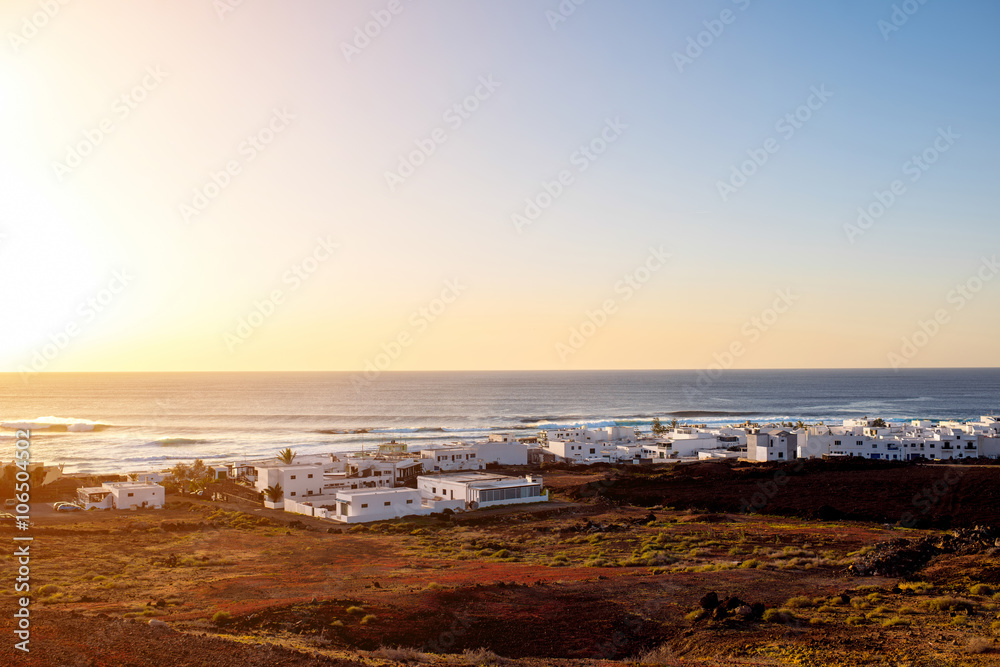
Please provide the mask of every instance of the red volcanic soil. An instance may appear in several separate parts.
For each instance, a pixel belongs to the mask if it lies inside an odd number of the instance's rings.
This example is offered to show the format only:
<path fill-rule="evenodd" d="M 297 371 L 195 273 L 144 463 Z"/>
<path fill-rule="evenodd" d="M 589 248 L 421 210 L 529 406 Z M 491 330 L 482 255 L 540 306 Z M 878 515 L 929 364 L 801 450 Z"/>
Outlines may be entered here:
<path fill-rule="evenodd" d="M 895 463 L 858 460 L 825 461 L 813 460 L 777 464 L 745 464 L 722 462 L 679 464 L 653 469 L 624 467 L 594 475 L 577 470 L 544 472 L 547 487 L 575 499 L 602 498 L 618 504 L 643 507 L 664 506 L 701 509 L 718 512 L 752 512 L 826 520 L 854 520 L 937 528 L 996 524 L 1000 515 L 1000 466 Z"/>
<path fill-rule="evenodd" d="M 152 627 L 145 623 L 124 621 L 103 616 L 92 617 L 71 613 L 55 613 L 43 611 L 33 613 L 32 633 L 28 653 L 15 649 L 11 640 L 0 643 L 0 664 L 48 667 L 56 665 L 70 667 L 82 666 L 135 667 L 181 665 L 192 667 L 270 667 L 274 665 L 301 666 L 355 667 L 365 663 L 310 655 L 277 646 L 243 644 L 207 635 L 177 632 L 169 628 Z M 13 636 L 8 627 L 4 635 Z"/>

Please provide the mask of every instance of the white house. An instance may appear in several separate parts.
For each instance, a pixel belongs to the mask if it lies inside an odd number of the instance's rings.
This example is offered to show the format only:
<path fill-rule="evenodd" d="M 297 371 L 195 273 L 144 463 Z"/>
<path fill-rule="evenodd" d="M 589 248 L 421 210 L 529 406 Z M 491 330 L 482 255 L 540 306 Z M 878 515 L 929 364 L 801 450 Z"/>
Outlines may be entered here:
<path fill-rule="evenodd" d="M 144 508 L 155 509 L 161 509 L 165 502 L 165 490 L 163 486 L 152 483 L 127 481 L 129 482 L 106 482 L 100 487 L 82 487 L 77 490 L 78 502 L 84 509 L 140 509 Z"/>
<path fill-rule="evenodd" d="M 797 434 L 780 428 L 763 431 L 755 428 L 750 430 L 747 435 L 747 455 L 749 459 L 757 461 L 781 461 L 794 460 L 797 456 Z"/>
<path fill-rule="evenodd" d="M 281 485 L 284 497 L 300 500 L 305 497 L 322 494 L 324 485 L 324 465 L 320 462 L 301 461 L 288 464 L 280 462 L 270 462 L 256 465 L 256 475 L 255 488 L 260 492 L 264 492 L 268 487 Z"/>
<path fill-rule="evenodd" d="M 548 499 L 548 492 L 543 490 L 543 481 L 541 477 L 530 475 L 523 477 L 515 477 L 478 472 L 468 472 L 437 475 L 422 475 L 417 479 L 418 489 L 423 497 L 430 499 L 463 501 L 464 506 L 471 509 L 507 504 L 540 502 Z"/>
<path fill-rule="evenodd" d="M 337 491 L 333 514 L 326 515 L 331 519 L 347 523 L 354 523 L 385 520 L 417 515 L 425 515 L 450 509 L 454 511 L 464 509 L 465 502 L 460 500 L 449 501 L 442 499 L 424 498 L 418 489 L 399 488 L 395 489 L 364 489 Z"/>

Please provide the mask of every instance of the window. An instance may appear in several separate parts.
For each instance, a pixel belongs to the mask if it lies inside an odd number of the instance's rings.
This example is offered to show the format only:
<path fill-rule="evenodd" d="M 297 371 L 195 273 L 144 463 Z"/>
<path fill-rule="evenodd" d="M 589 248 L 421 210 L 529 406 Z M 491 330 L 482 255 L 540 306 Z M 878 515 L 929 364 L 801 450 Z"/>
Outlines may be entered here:
<path fill-rule="evenodd" d="M 476 458 L 476 454 L 474 453 L 473 453 L 469 455 L 469 458 Z"/>
<path fill-rule="evenodd" d="M 783 452 L 778 452 L 778 458 L 781 459 L 783 458 Z"/>
<path fill-rule="evenodd" d="M 127 493 L 128 497 L 133 497 L 134 494 L 131 492 Z"/>
<path fill-rule="evenodd" d="M 296 492 L 293 491 L 289 494 L 292 496 L 296 496 Z"/>
<path fill-rule="evenodd" d="M 590 448 L 590 454 L 595 454 L 595 450 L 594 448 Z"/>
<path fill-rule="evenodd" d="M 835 446 L 840 446 L 841 444 L 841 440 L 835 440 L 834 443 Z"/>
<path fill-rule="evenodd" d="M 363 508 L 367 508 L 368 506 L 368 504 L 366 503 L 362 503 L 361 506 Z"/>
<path fill-rule="evenodd" d="M 313 474 L 308 474 L 308 476 L 306 476 L 310 479 L 313 478 Z"/>
<path fill-rule="evenodd" d="M 290 478 L 291 479 L 293 480 L 297 478 L 296 477 L 295 475 L 291 475 Z"/>
<path fill-rule="evenodd" d="M 384 506 L 391 506 L 391 501 L 385 501 L 384 504 Z"/>
<path fill-rule="evenodd" d="M 407 499 L 406 502 L 406 504 L 412 504 L 413 502 L 413 500 L 411 499 Z"/>

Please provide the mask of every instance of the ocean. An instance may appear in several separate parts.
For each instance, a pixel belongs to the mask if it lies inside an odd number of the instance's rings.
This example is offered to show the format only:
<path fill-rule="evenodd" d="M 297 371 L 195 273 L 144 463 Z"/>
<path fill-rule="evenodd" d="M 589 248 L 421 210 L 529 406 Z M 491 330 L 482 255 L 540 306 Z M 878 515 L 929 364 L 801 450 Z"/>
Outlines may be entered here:
<path fill-rule="evenodd" d="M 393 438 L 417 449 L 428 444 L 484 437 L 491 433 L 536 434 L 540 429 L 583 424 L 598 426 L 616 424 L 648 427 L 652 418 L 712 424 L 798 420 L 836 422 L 849 417 L 971 419 L 1000 410 L 1000 369 L 907 369 L 892 370 L 728 370 L 711 376 L 705 371 L 392 372 L 383 373 L 369 383 L 353 373 L 52 373 L 23 377 L 0 373 L 0 451 L 11 451 L 15 428 L 32 425 L 32 460 L 65 464 L 65 471 L 90 473 L 156 470 L 196 458 L 220 462 L 267 457 L 288 446 L 300 453 L 343 452 L 375 447 Z"/>

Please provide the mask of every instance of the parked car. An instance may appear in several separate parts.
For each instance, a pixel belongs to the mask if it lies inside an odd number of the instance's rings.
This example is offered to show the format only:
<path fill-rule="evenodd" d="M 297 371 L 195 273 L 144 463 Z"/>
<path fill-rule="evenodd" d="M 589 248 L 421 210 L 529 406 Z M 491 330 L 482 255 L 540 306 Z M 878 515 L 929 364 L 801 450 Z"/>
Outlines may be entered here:
<path fill-rule="evenodd" d="M 58 502 L 53 504 L 53 508 L 57 511 L 82 511 L 83 508 L 75 504 L 67 502 Z"/>

